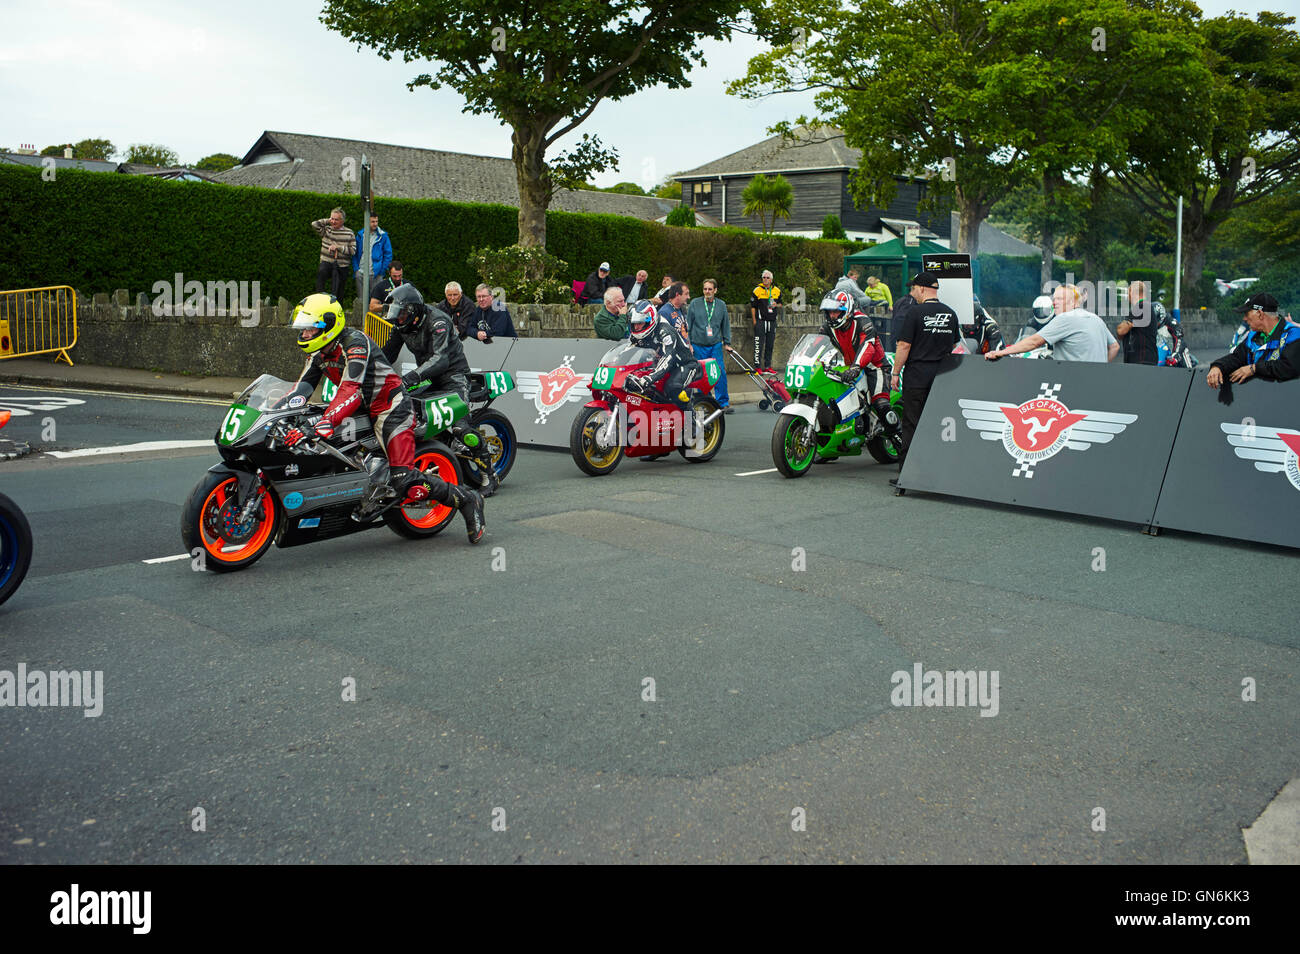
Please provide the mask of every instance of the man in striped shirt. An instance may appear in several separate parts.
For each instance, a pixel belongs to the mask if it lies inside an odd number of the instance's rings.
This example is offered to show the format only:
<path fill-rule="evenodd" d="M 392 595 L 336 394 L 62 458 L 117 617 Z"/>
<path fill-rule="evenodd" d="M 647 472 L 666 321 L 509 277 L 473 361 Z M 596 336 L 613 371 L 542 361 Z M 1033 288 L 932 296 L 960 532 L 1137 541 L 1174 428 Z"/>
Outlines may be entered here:
<path fill-rule="evenodd" d="M 352 259 L 356 249 L 356 236 L 351 230 L 344 227 L 345 214 L 341 208 L 334 208 L 329 218 L 313 221 L 310 226 L 321 238 L 320 258 L 315 289 L 317 293 L 325 292 L 327 282 L 334 298 L 341 299 L 343 289 L 348 277 Z"/>

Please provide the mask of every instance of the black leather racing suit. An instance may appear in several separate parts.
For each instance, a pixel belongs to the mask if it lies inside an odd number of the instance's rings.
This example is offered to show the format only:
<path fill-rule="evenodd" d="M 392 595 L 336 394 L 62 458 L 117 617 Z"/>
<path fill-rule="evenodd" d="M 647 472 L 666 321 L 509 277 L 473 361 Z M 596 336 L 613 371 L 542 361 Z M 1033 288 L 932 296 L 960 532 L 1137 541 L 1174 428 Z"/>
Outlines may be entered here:
<path fill-rule="evenodd" d="M 453 319 L 437 307 L 426 305 L 424 319 L 415 326 L 408 324 L 406 329 L 393 328 L 383 352 L 390 363 L 395 363 L 403 345 L 410 349 L 417 363 L 414 373 L 423 382 L 429 382 L 434 392 L 456 392 L 468 406 L 469 402 L 469 365 Z M 485 496 L 490 496 L 495 489 L 491 476 L 494 472 L 490 453 L 483 435 L 467 420 L 461 420 L 452 426 L 452 432 L 474 458 L 481 470 L 478 482 Z"/>

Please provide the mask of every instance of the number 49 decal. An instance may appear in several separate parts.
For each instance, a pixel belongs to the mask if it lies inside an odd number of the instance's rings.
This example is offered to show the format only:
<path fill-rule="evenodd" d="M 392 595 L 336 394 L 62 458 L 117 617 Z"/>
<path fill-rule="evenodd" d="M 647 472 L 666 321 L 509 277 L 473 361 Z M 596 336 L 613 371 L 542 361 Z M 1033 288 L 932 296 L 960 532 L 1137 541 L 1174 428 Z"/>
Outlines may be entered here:
<path fill-rule="evenodd" d="M 606 389 L 610 386 L 614 373 L 614 368 L 607 366 L 602 366 L 598 368 L 592 380 L 592 386 L 597 389 Z"/>

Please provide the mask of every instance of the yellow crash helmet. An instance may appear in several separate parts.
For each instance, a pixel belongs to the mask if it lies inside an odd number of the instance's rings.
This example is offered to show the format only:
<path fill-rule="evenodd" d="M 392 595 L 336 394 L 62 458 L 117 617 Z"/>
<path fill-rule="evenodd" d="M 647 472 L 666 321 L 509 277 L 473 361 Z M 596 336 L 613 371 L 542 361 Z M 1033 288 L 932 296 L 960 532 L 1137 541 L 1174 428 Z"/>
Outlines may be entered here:
<path fill-rule="evenodd" d="M 299 330 L 298 345 L 306 354 L 315 354 L 334 342 L 346 327 L 346 318 L 340 302 L 332 296 L 324 293 L 316 293 L 306 297 L 295 307 L 291 328 Z"/>

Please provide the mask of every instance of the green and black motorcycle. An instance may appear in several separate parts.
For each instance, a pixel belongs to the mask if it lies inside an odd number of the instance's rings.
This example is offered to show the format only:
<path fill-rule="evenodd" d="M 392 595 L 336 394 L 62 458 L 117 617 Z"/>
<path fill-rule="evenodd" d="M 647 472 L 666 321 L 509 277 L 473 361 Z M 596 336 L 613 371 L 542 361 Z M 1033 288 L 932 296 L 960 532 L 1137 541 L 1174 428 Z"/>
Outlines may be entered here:
<path fill-rule="evenodd" d="M 819 334 L 808 334 L 799 339 L 787 362 L 784 382 L 792 400 L 780 409 L 771 439 L 772 456 L 778 470 L 789 479 L 807 474 L 816 459 L 828 461 L 844 456 L 858 456 L 864 449 L 878 462 L 884 464 L 898 463 L 898 450 L 878 418 L 864 402 L 855 384 L 845 382 L 841 377 L 847 369 L 839 349 L 829 337 Z M 901 393 L 891 393 L 891 405 L 901 417 Z"/>

